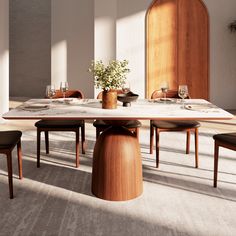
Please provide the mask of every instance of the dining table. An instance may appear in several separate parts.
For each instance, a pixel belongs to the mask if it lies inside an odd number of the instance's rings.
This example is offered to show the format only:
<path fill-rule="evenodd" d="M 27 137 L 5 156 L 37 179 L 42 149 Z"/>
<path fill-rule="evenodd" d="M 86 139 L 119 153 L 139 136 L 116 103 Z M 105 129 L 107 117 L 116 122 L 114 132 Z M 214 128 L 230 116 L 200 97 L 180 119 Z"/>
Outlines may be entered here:
<path fill-rule="evenodd" d="M 9 111 L 1 116 L 5 119 L 21 119 L 68 120 L 89 120 L 102 119 L 111 126 L 103 132 L 96 141 L 93 153 L 92 179 L 91 188 L 93 194 L 102 199 L 113 201 L 123 201 L 133 199 L 141 195 L 143 191 L 142 162 L 140 147 L 137 137 L 130 131 L 124 127 L 125 123 L 130 120 L 199 120 L 225 120 L 234 118 L 232 114 L 203 99 L 188 99 L 184 100 L 176 99 L 139 99 L 131 104 L 129 107 L 122 106 L 122 103 L 118 102 L 117 109 L 102 109 L 101 99 L 74 99 L 31 99 L 25 102 L 21 105 Z"/>

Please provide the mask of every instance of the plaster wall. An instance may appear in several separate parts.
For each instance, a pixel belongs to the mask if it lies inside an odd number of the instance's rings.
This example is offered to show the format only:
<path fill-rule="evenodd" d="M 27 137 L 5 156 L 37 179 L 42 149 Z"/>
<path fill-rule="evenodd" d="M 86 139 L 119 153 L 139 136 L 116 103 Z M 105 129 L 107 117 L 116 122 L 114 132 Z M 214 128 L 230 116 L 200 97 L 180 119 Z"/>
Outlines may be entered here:
<path fill-rule="evenodd" d="M 102 0 L 98 1 L 95 1 L 94 10 L 95 19 L 94 32 L 95 33 L 94 38 L 94 59 L 97 60 L 101 60 L 106 64 L 110 61 L 108 60 L 116 59 L 116 19 L 117 5 L 117 1 L 115 0 Z M 97 97 L 97 94 L 102 90 L 94 88 L 94 93 L 95 93 L 94 97 Z"/>
<path fill-rule="evenodd" d="M 52 52 L 51 60 L 52 66 L 51 81 L 58 89 L 61 81 L 68 81 L 70 89 L 80 89 L 84 93 L 86 97 L 94 97 L 94 89 L 92 76 L 87 71 L 92 59 L 94 58 L 94 0 L 88 0 L 84 1 L 80 0 L 52 0 L 52 38 L 51 42 Z"/>

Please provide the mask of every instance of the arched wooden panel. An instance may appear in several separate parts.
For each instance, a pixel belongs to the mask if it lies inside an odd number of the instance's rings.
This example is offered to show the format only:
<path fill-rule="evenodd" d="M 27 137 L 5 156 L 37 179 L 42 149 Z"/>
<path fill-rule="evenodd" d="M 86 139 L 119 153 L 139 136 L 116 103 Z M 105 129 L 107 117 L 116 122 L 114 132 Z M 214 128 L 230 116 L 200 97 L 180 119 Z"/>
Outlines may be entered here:
<path fill-rule="evenodd" d="M 148 10 L 146 18 L 146 95 L 149 99 L 152 92 L 157 89 L 160 89 L 162 84 L 168 82 L 170 89 L 177 89 L 179 84 L 187 84 L 192 98 L 201 98 L 208 99 L 208 92 L 209 88 L 208 84 L 209 70 L 209 43 L 208 36 L 209 32 L 208 21 L 208 14 L 206 9 L 201 0 L 155 0 Z"/>

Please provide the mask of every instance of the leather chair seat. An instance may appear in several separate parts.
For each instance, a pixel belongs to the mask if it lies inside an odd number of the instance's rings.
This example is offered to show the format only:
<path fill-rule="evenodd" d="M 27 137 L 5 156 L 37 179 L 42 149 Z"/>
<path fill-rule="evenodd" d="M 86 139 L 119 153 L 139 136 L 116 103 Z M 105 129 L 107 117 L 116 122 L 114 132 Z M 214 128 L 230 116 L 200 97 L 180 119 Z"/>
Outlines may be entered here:
<path fill-rule="evenodd" d="M 236 133 L 227 133 L 223 134 L 217 134 L 213 136 L 214 140 L 215 140 L 225 143 L 232 145 L 235 145 L 236 147 Z"/>
<path fill-rule="evenodd" d="M 22 135 L 22 132 L 20 131 L 1 131 L 0 134 L 0 149 L 10 149 L 14 147 L 15 147 L 15 146 L 19 141 Z"/>
<path fill-rule="evenodd" d="M 167 129 L 175 129 L 182 128 L 180 129 L 189 128 L 187 129 L 192 128 L 196 128 L 200 127 L 200 123 L 196 121 L 163 121 L 165 120 L 161 121 L 158 121 L 152 120 L 152 123 L 151 123 L 154 127 L 158 128 Z"/>
<path fill-rule="evenodd" d="M 41 120 L 37 122 L 36 121 L 35 126 L 38 128 L 74 128 L 79 127 L 84 124 L 84 120 Z"/>
<path fill-rule="evenodd" d="M 142 125 L 140 121 L 136 120 L 128 120 L 127 123 L 125 123 L 124 127 L 129 129 L 130 128 L 137 128 L 142 126 L 140 125 Z M 94 127 L 97 127 L 106 128 L 110 126 L 111 125 L 107 123 L 103 120 L 96 120 L 93 124 Z"/>

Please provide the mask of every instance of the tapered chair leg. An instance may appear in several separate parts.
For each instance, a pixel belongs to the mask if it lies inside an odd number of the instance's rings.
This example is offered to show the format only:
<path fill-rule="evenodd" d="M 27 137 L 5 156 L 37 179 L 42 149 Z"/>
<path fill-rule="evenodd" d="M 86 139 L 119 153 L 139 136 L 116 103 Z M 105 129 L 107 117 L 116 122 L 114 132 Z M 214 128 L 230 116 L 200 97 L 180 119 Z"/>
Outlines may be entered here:
<path fill-rule="evenodd" d="M 214 156 L 214 182 L 213 186 L 216 187 L 217 187 L 218 170 L 218 162 L 219 150 L 219 146 L 215 140 Z"/>
<path fill-rule="evenodd" d="M 45 133 L 45 142 L 46 154 L 49 154 L 49 132 L 47 131 L 43 132 Z"/>
<path fill-rule="evenodd" d="M 41 136 L 41 132 L 38 128 L 37 130 L 37 168 L 41 167 L 40 166 L 40 148 Z"/>
<path fill-rule="evenodd" d="M 195 128 L 195 168 L 198 168 L 198 128 Z"/>
<path fill-rule="evenodd" d="M 85 140 L 85 125 L 84 125 L 82 126 L 81 127 L 81 132 L 82 146 L 82 154 L 85 154 L 86 145 Z"/>
<path fill-rule="evenodd" d="M 190 152 L 190 134 L 191 136 L 190 130 L 187 130 L 186 135 L 186 154 L 189 154 Z"/>
<path fill-rule="evenodd" d="M 154 137 L 154 128 L 151 123 L 150 121 L 150 154 L 153 154 L 153 142 L 154 140 L 153 141 Z"/>
<path fill-rule="evenodd" d="M 22 169 L 22 155 L 21 144 L 21 140 L 19 140 L 19 142 L 17 144 L 17 151 L 18 161 L 18 165 L 19 179 L 22 179 L 23 178 Z"/>
<path fill-rule="evenodd" d="M 156 168 L 159 168 L 159 138 L 160 134 L 159 129 L 156 128 L 155 131 L 156 129 Z"/>
<path fill-rule="evenodd" d="M 100 133 L 98 128 L 96 128 L 96 140 L 97 140 L 99 136 L 99 132 Z"/>
<path fill-rule="evenodd" d="M 79 128 L 76 132 L 76 168 L 80 167 L 79 166 Z"/>
<path fill-rule="evenodd" d="M 135 134 L 139 142 L 139 128 L 135 128 Z"/>
<path fill-rule="evenodd" d="M 9 190 L 10 199 L 13 199 L 13 185 L 12 170 L 12 156 L 11 151 L 7 153 L 7 160 L 8 174 Z"/>

